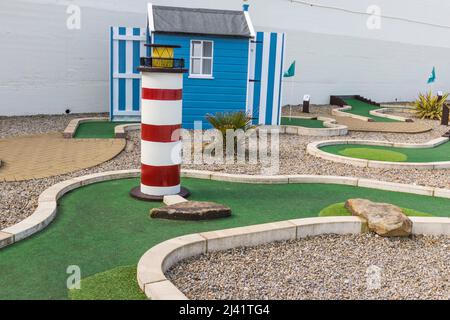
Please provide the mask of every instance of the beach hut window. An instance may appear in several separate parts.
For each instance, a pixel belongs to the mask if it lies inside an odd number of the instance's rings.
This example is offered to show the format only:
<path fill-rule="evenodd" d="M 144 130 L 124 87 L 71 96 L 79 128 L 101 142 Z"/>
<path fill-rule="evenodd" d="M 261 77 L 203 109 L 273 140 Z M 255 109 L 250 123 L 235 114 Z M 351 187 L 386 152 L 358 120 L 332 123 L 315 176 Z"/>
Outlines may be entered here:
<path fill-rule="evenodd" d="M 213 74 L 213 41 L 197 40 L 191 40 L 191 52 L 190 75 L 191 77 L 206 78 L 212 78 Z"/>

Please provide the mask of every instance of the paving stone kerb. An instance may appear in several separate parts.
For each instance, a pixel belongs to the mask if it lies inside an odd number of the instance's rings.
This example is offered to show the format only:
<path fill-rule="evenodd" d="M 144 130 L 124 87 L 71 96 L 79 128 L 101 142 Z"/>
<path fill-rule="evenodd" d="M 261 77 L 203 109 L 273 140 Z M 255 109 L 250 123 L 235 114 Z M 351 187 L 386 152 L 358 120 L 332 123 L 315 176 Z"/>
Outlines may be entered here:
<path fill-rule="evenodd" d="M 345 106 L 338 108 L 332 110 L 332 114 L 336 116 L 344 117 L 348 117 L 368 122 L 370 122 L 373 120 L 371 118 L 353 114 L 348 112 L 346 112 L 352 110 L 352 106 L 346 105 Z M 403 122 L 412 122 L 412 120 L 411 119 L 393 115 L 386 114 L 391 108 L 384 107 L 379 109 L 369 111 L 369 114 L 382 118 L 391 119 Z"/>
<path fill-rule="evenodd" d="M 368 117 L 366 117 L 346 112 L 352 110 L 352 107 L 348 105 L 345 105 L 345 106 L 338 108 L 333 109 L 332 111 L 332 115 L 342 117 L 346 117 L 368 122 L 372 121 L 373 120 Z"/>
<path fill-rule="evenodd" d="M 348 134 L 348 126 L 338 124 L 336 120 L 331 118 L 323 117 L 309 117 L 293 116 L 290 118 L 297 119 L 316 119 L 323 122 L 323 125 L 327 128 L 311 128 L 299 126 L 294 126 L 282 125 L 278 126 L 280 133 L 285 134 L 299 135 L 308 136 L 329 136 L 327 137 L 336 136 L 344 136 Z M 261 126 L 264 127 L 271 127 L 269 126 Z"/>
<path fill-rule="evenodd" d="M 105 117 L 91 117 L 89 118 L 80 118 L 71 120 L 66 128 L 63 133 L 63 137 L 66 139 L 70 139 L 74 138 L 75 135 L 78 128 L 81 123 L 92 122 L 100 122 L 105 121 L 103 122 L 109 121 L 109 118 Z"/>
<path fill-rule="evenodd" d="M 72 139 L 75 135 L 78 128 L 80 124 L 90 122 L 106 122 L 111 120 L 106 117 L 92 117 L 90 118 L 82 118 L 74 119 L 70 122 L 66 128 L 63 133 L 64 138 L 68 139 Z M 122 139 L 126 138 L 126 132 L 134 130 L 140 130 L 140 123 L 132 123 L 130 124 L 117 125 L 114 130 L 115 132 L 115 138 Z"/>
<path fill-rule="evenodd" d="M 57 212 L 57 203 L 60 198 L 70 191 L 81 187 L 99 182 L 130 178 L 136 178 L 140 176 L 140 169 L 130 170 L 113 171 L 88 175 L 71 179 L 54 185 L 43 192 L 38 199 L 38 206 L 32 215 L 19 223 L 4 229 L 0 231 L 0 248 L 5 247 L 27 238 L 36 233 L 46 228 L 53 220 L 56 216 Z M 310 183 L 319 184 L 328 184 L 349 185 L 376 189 L 390 191 L 401 192 L 443 198 L 450 198 L 450 189 L 434 188 L 387 182 L 375 180 L 335 176 L 295 175 L 273 176 L 262 176 L 240 175 L 194 170 L 182 170 L 181 177 L 254 184 L 306 184 Z M 427 218 L 427 222 L 435 221 L 433 225 L 427 225 L 426 229 L 437 234 L 442 234 L 441 230 L 447 228 L 445 221 L 450 222 L 450 219 L 446 218 L 439 219 Z M 440 226 L 441 220 L 444 225 Z"/>
<path fill-rule="evenodd" d="M 126 133 L 130 131 L 136 131 L 141 129 L 141 124 L 139 123 L 134 123 L 130 124 L 125 124 L 116 126 L 114 132 L 115 130 L 115 138 L 122 139 L 126 138 Z"/>
<path fill-rule="evenodd" d="M 434 162 L 398 162 L 378 161 L 354 158 L 338 155 L 321 150 L 322 147 L 333 145 L 340 145 L 344 144 L 353 145 L 382 146 L 388 147 L 422 149 L 434 148 L 449 141 L 449 138 L 441 137 L 422 144 L 395 143 L 383 141 L 359 140 L 336 140 L 312 142 L 307 147 L 307 153 L 314 156 L 327 160 L 340 163 L 349 164 L 355 166 L 373 168 L 398 169 L 409 169 L 432 170 L 450 169 L 450 161 Z"/>
<path fill-rule="evenodd" d="M 376 132 L 399 133 L 421 133 L 431 131 L 433 127 L 418 123 L 411 123 L 411 119 L 409 119 L 397 116 L 386 114 L 387 111 L 394 108 L 383 108 L 371 111 L 372 115 L 384 118 L 397 120 L 401 121 L 396 123 L 388 122 L 374 122 L 371 118 L 353 114 L 346 112 L 352 109 L 352 107 L 347 105 L 343 107 L 337 108 L 332 110 L 332 115 L 336 117 L 337 122 L 342 125 L 346 125 L 349 131 Z"/>
<path fill-rule="evenodd" d="M 137 267 L 137 279 L 140 287 L 147 297 L 153 300 L 187 300 L 186 296 L 172 283 L 165 276 L 166 271 L 176 264 L 185 259 L 210 252 L 226 250 L 239 247 L 251 247 L 279 241 L 286 241 L 327 234 L 336 234 L 340 235 L 365 233 L 368 229 L 366 220 L 356 217 L 328 217 L 324 218 L 309 218 L 283 221 L 272 223 L 189 235 L 172 239 L 159 244 L 147 251 L 141 258 Z M 450 235 L 450 218 L 410 218 L 413 222 L 413 234 L 440 235 Z"/>
<path fill-rule="evenodd" d="M 404 122 L 412 122 L 414 121 L 410 118 L 406 118 L 389 114 L 387 113 L 392 109 L 390 108 L 382 108 L 378 109 L 369 111 L 370 114 L 377 117 L 385 118 L 399 121 Z"/>

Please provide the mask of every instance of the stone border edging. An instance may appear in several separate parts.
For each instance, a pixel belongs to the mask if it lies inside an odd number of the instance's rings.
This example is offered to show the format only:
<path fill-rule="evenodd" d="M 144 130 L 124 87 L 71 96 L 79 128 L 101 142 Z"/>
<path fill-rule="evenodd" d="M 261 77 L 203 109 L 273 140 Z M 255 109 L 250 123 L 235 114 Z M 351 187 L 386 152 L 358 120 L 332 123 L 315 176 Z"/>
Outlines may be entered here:
<path fill-rule="evenodd" d="M 348 105 L 345 105 L 345 106 L 333 109 L 332 110 L 332 115 L 336 116 L 352 118 L 360 120 L 367 122 L 373 122 L 373 118 L 372 120 L 371 118 L 353 114 L 348 112 L 344 112 L 347 111 L 352 110 L 352 107 Z"/>
<path fill-rule="evenodd" d="M 303 117 L 293 116 L 290 118 L 297 119 L 316 119 L 323 122 L 323 125 L 327 128 L 311 128 L 299 126 L 280 125 L 280 133 L 284 134 L 288 134 L 310 136 L 344 136 L 348 134 L 348 126 L 338 124 L 336 120 L 331 118 L 323 117 Z"/>
<path fill-rule="evenodd" d="M 404 117 L 387 114 L 387 112 L 391 109 L 387 108 L 380 108 L 382 109 L 378 109 L 369 111 L 370 114 L 374 116 L 395 120 L 403 122 L 414 122 L 413 119 L 409 118 L 404 118 Z"/>
<path fill-rule="evenodd" d="M 57 201 L 67 193 L 80 187 L 100 182 L 121 179 L 140 177 L 140 169 L 134 170 L 124 170 L 99 173 L 89 175 L 75 178 L 58 183 L 45 190 L 39 197 L 38 202 L 38 207 L 31 216 L 12 226 L 6 228 L 0 231 L 0 249 L 25 239 L 46 228 L 53 220 L 56 216 L 57 212 Z M 450 189 L 444 189 L 403 184 L 366 179 L 349 177 L 304 175 L 265 176 L 243 175 L 220 173 L 208 171 L 190 170 L 182 170 L 181 177 L 241 183 L 260 184 L 298 184 L 302 183 L 306 184 L 310 183 L 346 185 L 390 191 L 408 193 L 443 198 L 450 198 Z"/>
<path fill-rule="evenodd" d="M 352 106 L 346 105 L 343 107 L 332 109 L 332 115 L 336 116 L 347 117 L 357 119 L 368 122 L 375 122 L 371 118 L 353 114 L 345 111 L 349 111 L 352 110 Z M 386 112 L 390 109 L 385 107 L 378 109 L 369 111 L 369 114 L 379 117 L 389 119 L 395 120 L 403 122 L 413 122 L 413 120 L 398 116 L 390 115 L 386 114 Z"/>
<path fill-rule="evenodd" d="M 115 129 L 115 138 L 125 139 L 126 137 L 126 133 L 129 131 L 136 131 L 141 129 L 141 124 L 139 123 L 131 123 L 129 124 L 125 124 L 116 126 Z"/>
<path fill-rule="evenodd" d="M 307 145 L 307 153 L 325 160 L 361 167 L 374 168 L 397 169 L 409 169 L 432 170 L 450 169 L 450 161 L 434 162 L 425 162 L 421 163 L 417 162 L 394 162 L 370 160 L 348 157 L 322 151 L 320 148 L 332 145 L 340 145 L 342 144 L 355 145 L 380 146 L 402 148 L 413 148 L 420 149 L 433 148 L 449 141 L 449 138 L 441 137 L 421 144 L 394 143 L 383 141 L 361 140 L 334 140 L 313 142 Z"/>
<path fill-rule="evenodd" d="M 73 139 L 78 128 L 81 123 L 91 122 L 102 121 L 109 121 L 109 118 L 105 117 L 93 117 L 91 118 L 80 118 L 71 120 L 66 128 L 63 133 L 63 137 L 66 139 Z"/>
<path fill-rule="evenodd" d="M 252 247 L 279 241 L 299 240 L 307 237 L 328 234 L 336 234 L 340 235 L 365 233 L 368 229 L 366 221 L 358 217 L 325 217 L 321 218 L 308 218 L 276 222 L 216 231 L 187 235 L 168 240 L 153 247 L 142 256 L 137 267 L 137 278 L 139 286 L 148 298 L 155 300 L 189 300 L 165 275 L 166 271 L 176 264 L 185 259 L 210 252 L 223 251 L 239 247 Z M 450 218 L 416 218 L 410 218 L 413 222 L 413 234 L 430 235 L 450 235 Z"/>
<path fill-rule="evenodd" d="M 71 120 L 69 124 L 66 128 L 63 133 L 63 137 L 66 139 L 73 139 L 78 128 L 81 123 L 102 121 L 106 122 L 110 120 L 109 118 L 105 117 L 94 117 L 90 118 L 80 118 Z M 117 139 L 122 139 L 126 138 L 126 132 L 134 130 L 140 130 L 140 123 L 131 123 L 129 124 L 117 125 L 114 130 L 116 140 Z"/>

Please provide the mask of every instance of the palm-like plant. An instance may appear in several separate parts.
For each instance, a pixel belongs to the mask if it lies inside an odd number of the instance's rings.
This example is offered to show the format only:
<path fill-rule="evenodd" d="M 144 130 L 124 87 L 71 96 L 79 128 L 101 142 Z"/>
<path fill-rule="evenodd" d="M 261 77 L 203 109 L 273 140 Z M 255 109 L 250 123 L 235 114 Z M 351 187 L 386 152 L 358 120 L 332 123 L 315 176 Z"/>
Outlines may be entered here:
<path fill-rule="evenodd" d="M 442 114 L 443 106 L 449 96 L 449 94 L 444 95 L 440 101 L 438 96 L 433 96 L 431 91 L 425 94 L 419 94 L 418 98 L 414 104 L 416 111 L 417 115 L 422 119 L 441 120 Z"/>
<path fill-rule="evenodd" d="M 242 129 L 240 130 L 246 131 L 254 127 L 251 125 L 252 118 L 243 111 L 237 112 L 224 112 L 226 113 L 219 112 L 213 115 L 208 113 L 206 116 L 207 121 L 216 129 L 218 130 L 225 136 L 228 130 L 237 130 Z"/>

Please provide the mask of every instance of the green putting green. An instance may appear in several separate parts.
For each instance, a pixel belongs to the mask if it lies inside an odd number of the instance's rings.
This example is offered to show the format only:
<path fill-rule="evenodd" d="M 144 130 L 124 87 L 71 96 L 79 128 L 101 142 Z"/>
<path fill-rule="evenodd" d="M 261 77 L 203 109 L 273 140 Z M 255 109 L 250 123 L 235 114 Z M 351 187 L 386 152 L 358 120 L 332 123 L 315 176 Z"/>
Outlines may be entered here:
<path fill-rule="evenodd" d="M 376 122 L 398 122 L 400 121 L 376 116 L 370 115 L 370 111 L 376 110 L 381 108 L 380 107 L 372 105 L 362 101 L 355 99 L 344 99 L 345 103 L 353 108 L 351 109 L 353 110 L 346 111 L 344 112 L 350 113 L 356 115 L 367 117 L 372 119 Z"/>
<path fill-rule="evenodd" d="M 183 179 L 183 184 L 192 191 L 192 200 L 211 201 L 222 203 L 231 207 L 233 211 L 233 217 L 211 221 L 189 222 L 149 219 L 149 210 L 159 204 L 137 201 L 129 196 L 129 191 L 139 183 L 139 179 L 125 179 L 98 183 L 77 189 L 64 196 L 59 202 L 58 215 L 54 222 L 46 229 L 30 238 L 6 248 L 0 250 L 0 300 L 9 299 L 68 299 L 69 295 L 66 283 L 69 276 L 66 272 L 67 268 L 74 265 L 80 267 L 82 279 L 87 279 L 86 292 L 70 293 L 70 297 L 108 297 L 107 293 L 92 289 L 89 278 L 100 273 L 91 283 L 100 283 L 99 287 L 101 291 L 115 290 L 116 284 L 104 281 L 109 278 L 125 279 L 127 275 L 114 272 L 115 267 L 136 265 L 141 256 L 154 245 L 175 237 L 187 234 L 291 219 L 317 216 L 323 208 L 353 198 L 366 198 L 374 201 L 390 203 L 428 213 L 437 216 L 449 216 L 450 199 L 437 198 L 341 185 L 316 184 L 256 185 L 193 179 Z M 134 288 L 128 289 L 124 288 L 122 292 L 130 292 L 129 298 L 136 298 Z"/>
<path fill-rule="evenodd" d="M 408 157 L 402 153 L 389 150 L 382 150 L 367 148 L 357 148 L 349 147 L 351 148 L 346 148 L 338 152 L 340 155 L 355 158 L 361 158 L 371 160 L 383 161 L 398 162 L 402 162 L 407 161 Z"/>
<path fill-rule="evenodd" d="M 81 123 L 77 129 L 74 137 L 80 139 L 88 139 L 92 138 L 103 139 L 112 139 L 116 137 L 114 131 L 116 126 L 129 123 L 131 122 L 120 122 L 98 121 L 94 122 L 89 122 Z"/>
<path fill-rule="evenodd" d="M 378 146 L 373 146 L 354 144 L 331 145 L 320 148 L 323 151 L 333 154 L 362 159 L 395 162 L 414 162 L 418 163 L 429 162 L 433 162 L 450 161 L 450 141 L 439 146 L 432 148 L 405 148 Z"/>
<path fill-rule="evenodd" d="M 343 202 L 341 203 L 337 203 L 323 209 L 319 214 L 320 217 L 345 216 L 351 216 L 351 214 L 349 210 L 345 207 L 345 203 Z M 402 212 L 403 211 L 405 215 L 412 217 L 433 217 L 433 215 L 414 210 L 412 209 L 402 208 Z"/>
<path fill-rule="evenodd" d="M 281 125 L 292 126 L 297 126 L 309 128 L 326 128 L 323 123 L 324 122 L 316 119 L 304 119 L 296 118 L 282 117 L 281 120 Z"/>

